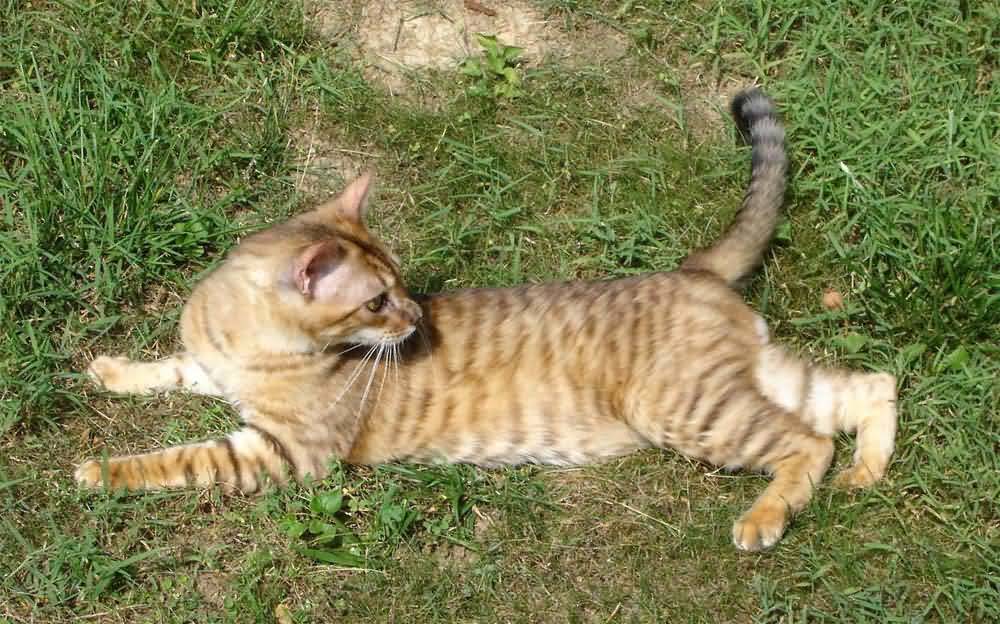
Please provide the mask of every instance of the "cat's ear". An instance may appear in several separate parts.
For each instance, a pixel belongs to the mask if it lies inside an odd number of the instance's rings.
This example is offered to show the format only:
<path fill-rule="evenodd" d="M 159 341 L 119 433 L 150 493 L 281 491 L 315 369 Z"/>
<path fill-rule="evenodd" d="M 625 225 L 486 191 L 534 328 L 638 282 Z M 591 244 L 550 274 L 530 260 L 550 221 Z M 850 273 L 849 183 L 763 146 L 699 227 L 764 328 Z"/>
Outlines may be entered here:
<path fill-rule="evenodd" d="M 295 258 L 292 269 L 293 279 L 300 293 L 309 298 L 314 298 L 320 290 L 325 278 L 329 278 L 339 264 L 344 252 L 335 240 L 328 240 L 315 243 L 306 248 Z"/>
<path fill-rule="evenodd" d="M 324 214 L 335 218 L 339 218 L 358 225 L 362 225 L 367 212 L 369 196 L 373 185 L 373 172 L 365 172 L 350 183 L 339 196 L 320 206 L 319 211 Z"/>

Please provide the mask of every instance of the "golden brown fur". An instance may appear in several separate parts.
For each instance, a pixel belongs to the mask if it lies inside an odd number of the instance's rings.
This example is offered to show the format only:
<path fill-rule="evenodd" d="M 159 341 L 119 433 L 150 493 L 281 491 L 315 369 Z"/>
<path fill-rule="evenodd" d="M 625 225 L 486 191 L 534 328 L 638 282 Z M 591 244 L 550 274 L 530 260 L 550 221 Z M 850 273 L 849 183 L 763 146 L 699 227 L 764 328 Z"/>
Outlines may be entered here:
<path fill-rule="evenodd" d="M 101 356 L 89 371 L 105 387 L 116 392 L 146 392 L 178 388 L 225 397 L 237 405 L 246 426 L 223 439 L 81 465 L 76 474 L 80 483 L 138 489 L 218 484 L 247 492 L 259 490 L 264 476 L 276 481 L 324 474 L 331 459 L 370 464 L 396 460 L 468 462 L 489 466 L 526 462 L 579 465 L 650 446 L 668 447 L 715 465 L 768 471 L 775 479 L 732 529 L 736 546 L 754 551 L 777 543 L 792 513 L 804 506 L 831 463 L 835 431 L 859 431 L 856 461 L 839 477 L 845 485 L 865 486 L 882 477 L 892 452 L 895 430 L 895 380 L 891 377 L 813 367 L 770 343 L 763 322 L 732 289 L 758 263 L 773 230 L 784 188 L 783 133 L 768 99 L 752 91 L 734 102 L 734 112 L 754 145 L 753 179 L 738 219 L 719 243 L 692 256 L 679 271 L 611 281 L 532 285 L 506 289 L 465 290 L 411 298 L 401 280 L 397 260 L 362 225 L 371 180 L 362 176 L 333 202 L 242 241 L 219 268 L 198 285 L 184 309 L 181 325 L 184 352 L 156 363 Z"/>

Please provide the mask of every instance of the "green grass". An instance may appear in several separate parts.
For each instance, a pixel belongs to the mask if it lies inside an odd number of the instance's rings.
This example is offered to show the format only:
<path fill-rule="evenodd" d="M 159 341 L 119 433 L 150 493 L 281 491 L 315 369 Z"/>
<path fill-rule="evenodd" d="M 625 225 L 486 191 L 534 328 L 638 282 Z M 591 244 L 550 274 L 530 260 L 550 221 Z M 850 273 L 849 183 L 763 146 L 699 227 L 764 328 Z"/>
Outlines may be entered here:
<path fill-rule="evenodd" d="M 397 97 L 367 79 L 346 38 L 333 47 L 293 2 L 28 3 L 0 0 L 0 325 L 0 621 L 273 621 L 276 606 L 285 604 L 295 621 L 984 622 L 1000 620 L 1000 414 L 1000 227 L 1000 30 L 1000 11 L 988 3 L 645 2 L 542 0 L 536 5 L 572 36 L 600 32 L 630 38 L 625 59 L 543 63 L 523 70 L 522 96 L 510 99 L 470 94 L 457 69 L 423 75 L 416 96 Z M 748 295 L 781 339 L 825 362 L 893 372 L 901 379 L 899 448 L 887 480 L 869 492 L 847 494 L 824 487 L 772 553 L 740 555 L 729 544 L 729 525 L 766 482 L 758 476 L 714 474 L 671 453 L 651 451 L 592 468 L 482 471 L 466 467 L 340 467 L 327 479 L 246 500 L 207 492 L 83 496 L 71 482 L 72 464 L 93 453 L 134 451 L 211 435 L 233 427 L 234 414 L 220 403 L 187 396 L 112 399 L 90 389 L 78 372 L 96 352 L 166 355 L 175 345 L 179 307 L 195 281 L 242 234 L 302 208 L 315 198 L 296 189 L 295 131 L 317 120 L 320 134 L 375 153 L 381 184 L 373 224 L 402 253 L 411 287 L 423 290 L 668 270 L 694 246 L 711 240 L 734 211 L 745 183 L 748 156 L 720 111 L 690 108 L 692 84 L 749 84 L 756 77 L 778 101 L 786 117 L 793 167 L 787 228 Z M 844 293 L 846 312 L 825 314 L 819 299 L 827 287 Z M 627 88 L 639 85 L 648 96 L 630 101 Z M 836 461 L 850 460 L 845 436 Z"/>

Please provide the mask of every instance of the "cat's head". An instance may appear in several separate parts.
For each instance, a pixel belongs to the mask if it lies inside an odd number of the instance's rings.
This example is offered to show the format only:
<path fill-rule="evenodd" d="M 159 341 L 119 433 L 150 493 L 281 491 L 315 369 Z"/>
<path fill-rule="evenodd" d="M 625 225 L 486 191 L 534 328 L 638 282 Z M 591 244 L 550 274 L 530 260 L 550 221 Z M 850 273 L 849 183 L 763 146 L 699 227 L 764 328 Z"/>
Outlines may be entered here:
<path fill-rule="evenodd" d="M 398 261 L 364 224 L 372 180 L 371 174 L 364 174 L 349 184 L 340 195 L 310 211 L 247 238 L 232 251 L 228 263 L 262 291 L 255 300 L 268 307 L 267 317 L 272 324 L 310 340 L 318 348 L 344 343 L 389 345 L 403 341 L 414 332 L 421 315 L 421 308 L 409 295 L 402 281 Z"/>

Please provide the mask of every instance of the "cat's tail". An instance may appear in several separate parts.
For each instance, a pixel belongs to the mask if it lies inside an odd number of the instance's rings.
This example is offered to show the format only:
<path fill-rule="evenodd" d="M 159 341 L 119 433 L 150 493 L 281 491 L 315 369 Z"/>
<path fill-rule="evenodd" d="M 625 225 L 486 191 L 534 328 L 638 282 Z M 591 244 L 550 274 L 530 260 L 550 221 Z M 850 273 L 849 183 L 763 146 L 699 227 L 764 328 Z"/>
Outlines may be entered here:
<path fill-rule="evenodd" d="M 785 134 L 774 102 L 759 89 L 754 88 L 737 94 L 731 102 L 731 111 L 743 137 L 751 143 L 751 179 L 740 208 L 734 220 L 720 240 L 708 247 L 692 253 L 682 264 L 681 269 L 708 271 L 720 277 L 732 286 L 737 288 L 759 266 L 777 225 L 784 196 L 788 163 L 784 142 Z"/>

